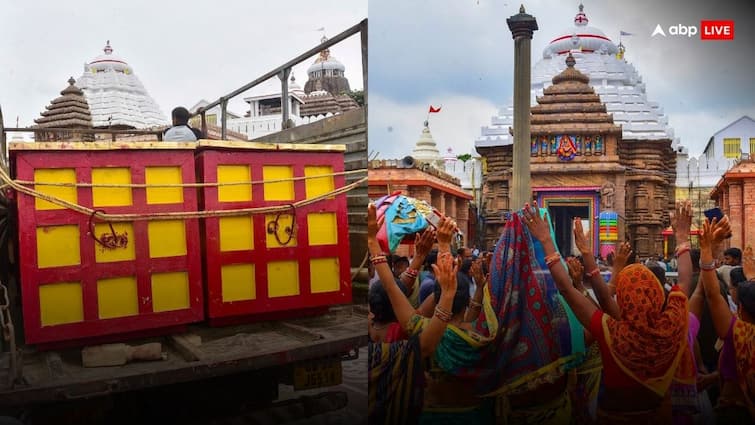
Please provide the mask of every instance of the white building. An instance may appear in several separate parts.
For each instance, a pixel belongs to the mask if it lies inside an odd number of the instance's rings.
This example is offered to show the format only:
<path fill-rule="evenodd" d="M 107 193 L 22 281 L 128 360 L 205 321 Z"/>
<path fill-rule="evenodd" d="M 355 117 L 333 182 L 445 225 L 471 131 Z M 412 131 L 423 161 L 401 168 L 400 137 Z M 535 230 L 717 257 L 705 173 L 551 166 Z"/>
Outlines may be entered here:
<path fill-rule="evenodd" d="M 624 59 L 624 49 L 621 44 L 617 45 L 599 29 L 587 25 L 589 21 L 581 4 L 572 26 L 558 33 L 543 51 L 543 58 L 536 63 L 532 70 L 531 93 L 531 104 L 536 105 L 536 96 L 543 96 L 543 89 L 552 84 L 552 78 L 564 70 L 566 66 L 564 56 L 571 52 L 576 60 L 576 69 L 589 76 L 591 85 L 606 106 L 607 112 L 612 114 L 614 123 L 622 126 L 623 140 L 651 140 L 674 139 L 673 129 L 668 126 L 668 119 L 658 104 L 648 100 L 645 85 L 636 69 Z M 489 147 L 507 145 L 513 143 L 513 137 L 509 133 L 509 127 L 513 125 L 513 105 L 500 110 L 498 114 L 492 118 L 490 125 L 482 127 L 480 136 L 476 138 L 475 145 L 479 147 Z"/>
<path fill-rule="evenodd" d="M 703 188 L 712 190 L 725 172 L 731 168 L 739 158 L 752 158 L 755 153 L 755 120 L 746 115 L 736 120 L 715 133 L 709 140 L 700 158 L 689 158 L 686 148 L 678 148 L 677 165 L 677 177 L 676 186 L 680 189 L 691 188 Z"/>
<path fill-rule="evenodd" d="M 307 93 L 297 82 L 292 71 L 288 87 L 289 119 L 293 126 L 303 125 L 336 115 L 359 106 L 352 98 L 341 92 L 349 88 L 348 81 L 345 77 L 345 66 L 331 55 L 328 49 L 324 49 L 308 69 Z M 281 81 L 277 78 L 272 78 L 251 89 L 244 99 L 249 108 L 244 115 L 228 112 L 227 129 L 246 135 L 251 140 L 283 130 L 283 122 L 281 97 Z M 206 112 L 207 123 L 221 128 L 221 116 L 220 107 L 216 106 Z M 199 108 L 209 104 L 206 100 L 201 100 L 189 110 L 194 113 Z M 199 128 L 199 121 L 195 119 L 191 124 Z M 323 38 L 323 42 L 328 40 Z"/>
<path fill-rule="evenodd" d="M 703 156 L 707 159 L 727 160 L 730 167 L 734 161 L 741 158 L 745 153 L 748 158 L 752 158 L 755 151 L 755 120 L 748 116 L 743 116 L 717 132 L 710 138 L 703 152 Z"/>
<path fill-rule="evenodd" d="M 76 84 L 83 92 L 89 106 L 94 128 L 105 128 L 109 127 L 120 128 L 146 129 L 166 126 L 170 123 L 157 104 L 150 96 L 134 72 L 133 68 L 121 58 L 113 54 L 113 50 L 108 40 L 103 54 L 84 65 L 84 74 L 77 80 Z"/>

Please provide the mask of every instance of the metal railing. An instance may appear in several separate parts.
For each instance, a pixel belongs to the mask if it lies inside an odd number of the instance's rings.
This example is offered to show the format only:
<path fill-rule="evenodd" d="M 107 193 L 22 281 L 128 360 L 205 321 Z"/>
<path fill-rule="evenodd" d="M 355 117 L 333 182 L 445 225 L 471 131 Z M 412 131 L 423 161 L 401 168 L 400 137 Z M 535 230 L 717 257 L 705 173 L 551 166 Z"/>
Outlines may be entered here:
<path fill-rule="evenodd" d="M 225 140 L 227 136 L 227 106 L 229 100 L 276 76 L 281 80 L 281 91 L 282 129 L 289 129 L 290 108 L 288 98 L 289 90 L 288 81 L 292 68 L 317 54 L 324 49 L 329 48 L 358 33 L 361 35 L 361 49 L 364 107 L 367 108 L 368 64 L 368 19 L 364 20 L 335 36 L 301 54 L 282 65 L 277 67 L 237 89 L 200 108 L 192 116 L 201 115 L 201 129 L 203 133 L 207 134 L 206 112 L 217 106 L 221 106 L 221 139 Z"/>

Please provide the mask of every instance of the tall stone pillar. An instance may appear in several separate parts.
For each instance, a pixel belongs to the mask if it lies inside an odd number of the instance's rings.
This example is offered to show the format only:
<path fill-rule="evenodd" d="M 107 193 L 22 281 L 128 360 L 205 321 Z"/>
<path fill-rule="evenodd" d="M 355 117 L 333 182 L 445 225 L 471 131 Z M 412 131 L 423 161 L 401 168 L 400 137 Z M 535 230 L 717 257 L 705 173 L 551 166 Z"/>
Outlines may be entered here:
<path fill-rule="evenodd" d="M 530 168 L 530 98 L 531 76 L 531 41 L 534 31 L 538 29 L 536 19 L 525 12 L 523 4 L 517 14 L 507 19 L 507 23 L 512 34 L 515 46 L 514 59 L 514 110 L 513 131 L 514 135 L 513 152 L 513 176 L 510 206 L 512 210 L 518 210 L 526 203 L 531 201 Z"/>

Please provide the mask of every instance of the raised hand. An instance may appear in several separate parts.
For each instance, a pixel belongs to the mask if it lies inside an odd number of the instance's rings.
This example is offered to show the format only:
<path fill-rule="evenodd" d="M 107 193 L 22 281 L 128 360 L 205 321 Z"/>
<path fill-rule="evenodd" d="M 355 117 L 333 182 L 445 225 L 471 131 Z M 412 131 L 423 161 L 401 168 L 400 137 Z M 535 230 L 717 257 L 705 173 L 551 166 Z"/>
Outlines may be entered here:
<path fill-rule="evenodd" d="M 444 252 L 439 254 L 437 261 L 437 263 L 432 265 L 438 284 L 441 289 L 441 294 L 455 294 L 457 287 L 457 275 L 458 267 L 454 265 L 454 260 L 452 256 L 449 252 Z"/>
<path fill-rule="evenodd" d="M 572 280 L 574 287 L 581 291 L 585 290 L 584 289 L 583 281 L 584 275 L 584 268 L 581 263 L 577 258 L 569 258 L 567 261 L 567 265 L 569 270 L 569 274 Z"/>
<path fill-rule="evenodd" d="M 443 217 L 440 221 L 437 228 L 437 239 L 439 246 L 441 245 L 450 247 L 451 242 L 453 234 L 458 226 L 455 221 L 447 217 Z"/>
<path fill-rule="evenodd" d="M 367 230 L 368 240 L 376 240 L 379 227 L 377 220 L 377 215 L 376 206 L 371 201 L 368 206 L 367 223 Z"/>
<path fill-rule="evenodd" d="M 417 235 L 415 239 L 415 247 L 416 253 L 415 255 L 424 257 L 430 252 L 435 241 L 436 235 L 436 230 L 432 226 L 428 226 L 422 233 Z"/>
<path fill-rule="evenodd" d="M 752 246 L 748 246 L 744 251 L 743 256 L 743 271 L 747 279 L 751 280 L 755 279 L 755 256 Z"/>
<path fill-rule="evenodd" d="M 588 241 L 588 237 L 586 236 L 582 225 L 582 221 L 580 217 L 576 217 L 574 220 L 573 229 L 575 240 L 575 244 L 578 250 L 579 250 L 583 257 L 592 256 L 592 250 L 591 245 Z"/>
<path fill-rule="evenodd" d="M 703 228 L 699 238 L 701 249 L 709 249 L 714 252 L 721 243 L 731 232 L 727 215 L 719 221 L 715 217 L 711 223 L 707 217 L 703 224 Z"/>
<path fill-rule="evenodd" d="M 525 223 L 530 232 L 539 242 L 543 243 L 550 240 L 551 237 L 550 230 L 547 220 L 547 212 L 545 215 L 545 219 L 540 217 L 539 210 L 537 202 L 533 202 L 532 207 L 528 202 L 524 207 L 523 212 Z"/>
<path fill-rule="evenodd" d="M 614 274 L 618 274 L 627 264 L 629 258 L 632 254 L 631 246 L 629 242 L 623 242 L 615 253 L 615 256 L 613 261 L 614 265 Z"/>
<path fill-rule="evenodd" d="M 474 280 L 479 289 L 479 287 L 483 287 L 487 282 L 487 278 L 483 270 L 483 259 L 478 259 L 473 262 L 470 271 L 470 273 Z"/>
<path fill-rule="evenodd" d="M 677 244 L 680 244 L 688 241 L 692 220 L 692 205 L 689 200 L 685 201 L 678 200 L 676 203 L 675 208 L 670 214 L 671 224 L 674 231 Z"/>

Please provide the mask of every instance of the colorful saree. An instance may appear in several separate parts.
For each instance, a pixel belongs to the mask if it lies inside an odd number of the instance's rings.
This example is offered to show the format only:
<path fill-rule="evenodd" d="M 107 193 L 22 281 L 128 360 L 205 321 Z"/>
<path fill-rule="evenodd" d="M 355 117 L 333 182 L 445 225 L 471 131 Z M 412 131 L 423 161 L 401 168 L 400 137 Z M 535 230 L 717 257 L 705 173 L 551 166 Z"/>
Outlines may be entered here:
<path fill-rule="evenodd" d="M 550 275 L 542 265 L 542 248 L 533 241 L 518 212 L 508 220 L 501 238 L 496 246 L 492 259 L 489 285 L 492 305 L 500 327 L 499 337 L 495 343 L 497 352 L 496 367 L 498 373 L 490 384 L 501 391 L 501 385 L 511 384 L 524 376 L 528 382 L 528 386 L 534 388 L 539 384 L 529 379 L 529 375 L 554 364 L 554 372 L 558 372 L 558 365 L 568 363 L 563 358 L 572 355 L 572 339 L 567 313 L 559 299 L 558 291 Z"/>
<path fill-rule="evenodd" d="M 442 338 L 437 347 L 431 360 L 431 366 L 429 372 L 435 379 L 459 382 L 459 390 L 465 390 L 465 384 L 474 387 L 485 368 L 479 368 L 486 358 L 495 354 L 487 350 L 490 342 L 495 339 L 498 331 L 498 324 L 492 309 L 489 293 L 486 289 L 483 299 L 483 307 L 480 317 L 472 325 L 475 331 L 468 330 L 452 325 L 448 325 Z M 460 424 L 489 424 L 493 419 L 492 403 L 481 398 L 479 405 L 462 407 L 446 406 L 425 408 L 420 417 L 420 424 Z M 418 334 L 431 320 L 415 315 L 412 319 L 407 330 L 410 335 Z"/>
<path fill-rule="evenodd" d="M 521 213 L 511 214 L 492 257 L 490 276 L 490 289 L 492 305 L 499 324 L 499 335 L 493 345 L 497 355 L 493 360 L 491 368 L 497 373 L 489 374 L 487 383 L 490 395 L 497 398 L 497 415 L 499 423 L 518 424 L 539 423 L 554 424 L 568 424 L 571 420 L 571 403 L 567 392 L 534 406 L 511 408 L 509 400 L 510 395 L 532 392 L 542 385 L 554 383 L 563 377 L 566 371 L 578 366 L 584 357 L 583 329 L 560 296 L 544 260 L 543 248 L 530 234 L 523 222 Z M 541 209 L 541 216 L 546 212 Z"/>
<path fill-rule="evenodd" d="M 423 407 L 424 375 L 419 339 L 419 334 L 414 334 L 407 340 L 391 343 L 369 343 L 369 385 L 368 389 L 369 403 L 369 423 L 379 425 L 417 425 Z"/>
<path fill-rule="evenodd" d="M 745 398 L 752 420 L 755 421 L 755 324 L 749 323 L 741 319 L 737 319 L 733 327 L 733 339 L 735 351 L 737 379 L 740 388 Z"/>
<path fill-rule="evenodd" d="M 695 384 L 695 368 L 691 353 L 688 347 L 688 320 L 687 297 L 676 287 L 669 294 L 666 308 L 662 309 L 665 296 L 660 282 L 648 268 L 639 264 L 633 264 L 623 269 L 617 279 L 616 297 L 621 313 L 621 320 L 616 320 L 607 315 L 603 315 L 603 330 L 610 353 L 619 368 L 628 376 L 660 397 L 665 397 L 673 380 L 683 384 Z"/>

